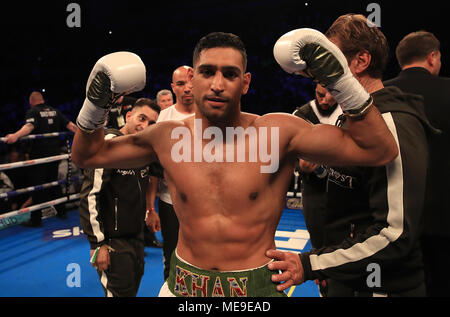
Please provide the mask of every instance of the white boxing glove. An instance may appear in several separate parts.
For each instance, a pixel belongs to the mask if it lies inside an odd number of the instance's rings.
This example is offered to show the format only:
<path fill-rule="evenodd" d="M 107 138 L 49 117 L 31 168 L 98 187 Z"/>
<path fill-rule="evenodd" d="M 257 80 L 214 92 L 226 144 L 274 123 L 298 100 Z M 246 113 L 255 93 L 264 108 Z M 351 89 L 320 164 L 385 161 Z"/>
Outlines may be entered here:
<path fill-rule="evenodd" d="M 291 31 L 281 36 L 274 46 L 274 56 L 279 65 L 287 72 L 293 74 L 303 75 L 311 78 L 325 87 L 330 92 L 346 114 L 350 116 L 357 117 L 364 114 L 372 103 L 372 99 L 369 94 L 352 74 L 348 66 L 346 58 L 337 46 L 326 38 L 322 33 L 316 30 L 307 28 L 302 28 Z"/>
<path fill-rule="evenodd" d="M 115 52 L 102 57 L 98 60 L 90 74 L 86 88 L 86 97 L 77 119 L 77 124 L 80 129 L 87 132 L 91 132 L 103 126 L 112 105 L 117 98 L 123 95 L 142 90 L 145 86 L 146 80 L 146 71 L 145 66 L 139 56 L 130 52 Z"/>

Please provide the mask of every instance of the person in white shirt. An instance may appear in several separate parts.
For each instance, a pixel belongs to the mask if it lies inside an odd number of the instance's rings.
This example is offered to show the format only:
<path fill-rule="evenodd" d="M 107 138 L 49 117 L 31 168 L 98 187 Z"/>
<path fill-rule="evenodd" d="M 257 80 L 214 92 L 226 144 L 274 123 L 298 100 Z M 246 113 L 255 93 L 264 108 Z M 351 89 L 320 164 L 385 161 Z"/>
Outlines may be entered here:
<path fill-rule="evenodd" d="M 170 260 L 172 253 L 177 245 L 179 224 L 178 220 L 173 208 L 172 202 L 166 182 L 163 178 L 159 179 L 155 176 L 151 176 L 152 182 L 152 194 L 150 200 L 150 206 L 154 205 L 159 182 L 159 200 L 158 204 L 161 227 L 161 232 L 163 239 L 164 273 L 164 279 L 168 279 L 170 264 Z M 190 116 L 194 115 L 195 105 L 192 93 L 192 87 L 188 80 L 188 70 L 192 68 L 188 66 L 179 66 L 173 73 L 171 87 L 176 99 L 176 103 L 169 107 L 161 111 L 157 122 L 173 120 L 182 120 Z M 155 218 L 150 217 L 148 224 L 151 228 L 153 225 L 150 221 Z M 150 212 L 156 212 L 153 208 Z"/>

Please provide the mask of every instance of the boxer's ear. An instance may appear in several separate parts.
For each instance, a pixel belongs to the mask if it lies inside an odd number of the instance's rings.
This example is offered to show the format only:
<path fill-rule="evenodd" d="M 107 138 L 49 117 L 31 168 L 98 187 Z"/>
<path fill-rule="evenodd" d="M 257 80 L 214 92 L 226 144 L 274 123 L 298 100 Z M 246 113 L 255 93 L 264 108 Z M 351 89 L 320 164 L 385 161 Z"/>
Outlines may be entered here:
<path fill-rule="evenodd" d="M 194 75 L 194 71 L 193 68 L 188 68 L 187 71 L 187 75 L 189 83 L 192 84 L 192 80 Z"/>
<path fill-rule="evenodd" d="M 248 91 L 251 80 L 251 73 L 247 72 L 249 73 L 245 73 L 243 77 L 243 85 L 242 94 L 245 95 Z"/>

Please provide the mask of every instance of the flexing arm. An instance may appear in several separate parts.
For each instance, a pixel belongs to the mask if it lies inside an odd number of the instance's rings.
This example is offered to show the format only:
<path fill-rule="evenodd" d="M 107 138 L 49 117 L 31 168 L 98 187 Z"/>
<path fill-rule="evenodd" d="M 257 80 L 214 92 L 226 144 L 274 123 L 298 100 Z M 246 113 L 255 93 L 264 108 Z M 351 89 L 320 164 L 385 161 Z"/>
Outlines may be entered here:
<path fill-rule="evenodd" d="M 110 140 L 104 140 L 103 126 L 111 106 L 119 96 L 143 89 L 146 79 L 145 66 L 137 55 L 127 52 L 117 52 L 105 56 L 98 60 L 89 77 L 86 92 L 86 98 L 77 119 L 78 128 L 75 134 L 72 150 L 72 159 L 79 167 L 136 168 L 147 164 L 153 159 L 153 149 L 151 145 L 148 130 L 136 134 L 118 137 Z"/>
<path fill-rule="evenodd" d="M 333 165 L 384 165 L 393 160 L 398 154 L 398 148 L 392 135 L 385 123 L 378 110 L 373 106 L 371 97 L 352 74 L 345 58 L 341 51 L 320 32 L 310 29 L 298 29 L 283 35 L 274 46 L 274 55 L 276 60 L 285 71 L 309 77 L 323 85 L 334 97 L 348 118 L 348 129 L 344 130 L 330 125 L 311 125 L 298 118 L 283 119 L 281 126 L 286 127 L 290 139 L 289 150 L 300 155 L 309 161 Z"/>
<path fill-rule="evenodd" d="M 371 106 L 366 113 L 363 119 L 355 120 L 350 119 L 348 125 L 348 129 L 342 129 L 334 126 L 321 124 L 317 125 L 303 124 L 301 129 L 296 118 L 290 118 L 289 124 L 282 125 L 290 130 L 292 136 L 289 146 L 289 151 L 299 154 L 303 158 L 309 161 L 321 164 L 343 166 L 347 165 L 362 166 L 375 166 L 384 165 L 392 161 L 398 155 L 398 147 L 390 131 L 379 112 L 375 107 Z"/>
<path fill-rule="evenodd" d="M 104 133 L 103 129 L 98 129 L 91 133 L 86 133 L 79 128 L 75 134 L 72 150 L 72 159 L 75 164 L 82 168 L 94 168 L 98 167 L 111 168 L 136 168 L 147 165 L 152 161 L 156 159 L 153 149 L 150 143 L 151 137 L 150 129 L 154 130 L 153 126 L 141 132 L 134 134 L 116 137 L 110 140 L 104 140 Z"/>

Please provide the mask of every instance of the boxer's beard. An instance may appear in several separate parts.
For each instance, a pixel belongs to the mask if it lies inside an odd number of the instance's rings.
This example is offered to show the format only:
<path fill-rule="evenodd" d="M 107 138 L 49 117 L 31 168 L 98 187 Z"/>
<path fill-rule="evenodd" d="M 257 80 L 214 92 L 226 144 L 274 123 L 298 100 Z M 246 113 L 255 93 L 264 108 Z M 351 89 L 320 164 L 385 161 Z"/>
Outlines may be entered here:
<path fill-rule="evenodd" d="M 228 123 L 232 123 L 236 116 L 236 107 L 239 111 L 240 109 L 239 105 L 229 104 L 225 107 L 219 112 L 210 111 L 207 106 L 204 105 L 204 100 L 196 100 L 197 108 L 206 119 L 213 125 L 222 126 Z"/>

